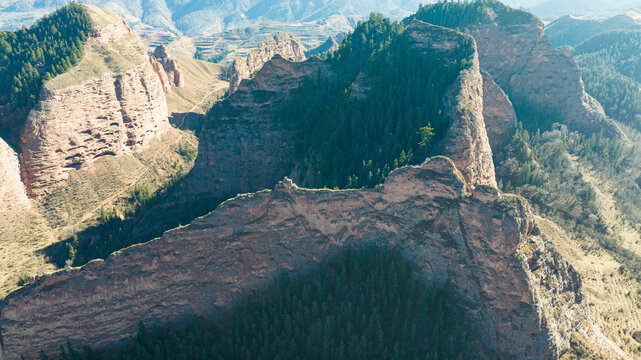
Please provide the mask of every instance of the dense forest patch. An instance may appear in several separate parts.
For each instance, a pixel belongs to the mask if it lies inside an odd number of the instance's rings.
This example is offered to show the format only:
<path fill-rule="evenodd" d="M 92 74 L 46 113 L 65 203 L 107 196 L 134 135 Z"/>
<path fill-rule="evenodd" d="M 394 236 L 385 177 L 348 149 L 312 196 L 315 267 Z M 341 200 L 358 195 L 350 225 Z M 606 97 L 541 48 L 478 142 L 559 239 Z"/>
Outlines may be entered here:
<path fill-rule="evenodd" d="M 514 9 L 496 0 L 479 0 L 470 2 L 440 1 L 434 4 L 420 5 L 416 14 L 409 17 L 405 20 L 406 23 L 415 18 L 429 23 L 454 29 L 483 24 L 487 22 L 495 21 L 502 25 L 518 24 L 536 21 L 536 16 L 526 11 Z"/>
<path fill-rule="evenodd" d="M 280 117 L 285 126 L 293 128 L 297 134 L 295 152 L 302 175 L 301 182 L 308 187 L 349 188 L 371 187 L 382 182 L 389 172 L 403 165 L 422 163 L 450 125 L 444 114 L 443 96 L 447 88 L 468 65 L 467 61 L 474 50 L 473 39 L 461 35 L 459 46 L 447 60 L 437 56 L 424 56 L 410 45 L 402 24 L 373 14 L 368 21 L 361 23 L 336 51 L 325 60 L 330 64 L 336 76 L 310 80 L 302 84 L 284 109 Z"/>
<path fill-rule="evenodd" d="M 574 50 L 575 58 L 583 73 L 583 79 L 588 93 L 596 98 L 603 106 L 607 114 L 619 121 L 641 130 L 641 30 L 621 30 L 602 33 L 577 46 Z"/>
<path fill-rule="evenodd" d="M 23 124 L 24 119 L 29 110 L 37 103 L 39 93 L 45 81 L 65 72 L 82 58 L 84 50 L 84 42 L 91 27 L 91 19 L 83 6 L 78 3 L 72 3 L 61 8 L 52 14 L 41 19 L 29 29 L 23 28 L 17 31 L 0 31 L 0 120 L 0 135 L 14 145 Z"/>
<path fill-rule="evenodd" d="M 207 319 L 196 319 L 183 329 L 148 329 L 141 325 L 134 346 L 115 354 L 93 353 L 87 349 L 83 354 L 66 348 L 60 358 L 66 360 L 92 360 L 112 357 L 124 360 L 163 359 L 223 359 L 227 360 L 272 359 L 463 359 L 474 358 L 478 340 L 458 306 L 453 292 L 447 284 L 442 288 L 429 288 L 413 275 L 413 266 L 396 251 L 371 247 L 366 249 L 348 250 L 310 272 L 294 276 L 285 275 L 277 278 L 264 295 L 252 302 L 238 307 L 232 317 L 220 327 Z"/>

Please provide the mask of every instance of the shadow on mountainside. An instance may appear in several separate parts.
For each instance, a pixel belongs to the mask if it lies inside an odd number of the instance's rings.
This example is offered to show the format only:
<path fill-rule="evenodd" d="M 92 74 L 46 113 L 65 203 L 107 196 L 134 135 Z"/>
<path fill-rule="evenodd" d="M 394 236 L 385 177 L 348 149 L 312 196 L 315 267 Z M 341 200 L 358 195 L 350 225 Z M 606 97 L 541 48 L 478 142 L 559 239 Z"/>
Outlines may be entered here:
<path fill-rule="evenodd" d="M 160 236 L 166 231 L 189 223 L 196 218 L 212 211 L 224 200 L 208 199 L 197 199 L 187 202 L 171 204 L 171 216 L 162 216 L 163 212 L 167 207 L 166 202 L 180 185 L 183 176 L 176 176 L 165 189 L 153 193 L 144 187 L 136 187 L 124 208 L 119 211 L 113 210 L 109 211 L 101 210 L 100 223 L 84 230 L 60 242 L 48 246 L 38 251 L 40 255 L 45 255 L 49 262 L 60 268 L 67 266 L 81 266 L 94 259 L 105 259 L 114 252 L 135 244 L 146 242 Z M 154 227 L 141 229 L 138 225 L 149 215 L 158 220 Z"/>

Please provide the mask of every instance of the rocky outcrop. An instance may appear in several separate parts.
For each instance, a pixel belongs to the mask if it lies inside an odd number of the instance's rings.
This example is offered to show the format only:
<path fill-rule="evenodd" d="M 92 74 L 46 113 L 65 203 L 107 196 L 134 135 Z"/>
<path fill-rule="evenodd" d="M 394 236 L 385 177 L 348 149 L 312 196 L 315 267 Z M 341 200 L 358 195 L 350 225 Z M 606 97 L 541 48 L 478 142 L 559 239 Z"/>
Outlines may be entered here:
<path fill-rule="evenodd" d="M 626 138 L 615 122 L 607 118 L 600 104 L 585 92 L 581 72 L 569 52 L 557 51 L 544 34 L 544 23 L 533 15 L 519 10 L 512 10 L 506 13 L 502 11 L 503 4 L 491 5 L 497 13 L 492 16 L 493 12 L 479 25 L 468 26 L 464 30 L 476 39 L 481 65 L 510 97 L 517 109 L 522 109 L 524 113 L 537 111 L 557 122 L 565 123 L 573 130 L 589 134 L 603 131 L 606 136 Z"/>
<path fill-rule="evenodd" d="M 155 49 L 154 53 L 150 57 L 150 62 L 154 71 L 158 74 L 163 88 L 167 93 L 171 92 L 172 87 L 184 87 L 184 79 L 181 73 L 180 68 L 176 60 L 171 58 L 169 51 L 165 46 L 161 44 Z"/>
<path fill-rule="evenodd" d="M 6 211 L 19 210 L 30 208 L 30 203 L 27 197 L 25 187 L 20 178 L 20 166 L 18 157 L 16 153 L 4 140 L 0 139 L 0 212 Z"/>
<path fill-rule="evenodd" d="M 491 75 L 481 68 L 481 74 L 483 78 L 483 115 L 490 144 L 494 154 L 501 151 L 506 142 L 509 141 L 517 121 L 517 117 L 515 111 L 511 102 L 504 92 L 494 81 Z"/>
<path fill-rule="evenodd" d="M 440 154 L 450 157 L 471 186 L 488 185 L 497 188 L 492 152 L 488 139 L 483 116 L 483 81 L 480 71 L 478 55 L 475 50 L 467 60 L 470 65 L 462 71 L 454 83 L 444 95 L 443 101 L 446 116 L 451 124 L 440 146 Z M 458 50 L 464 36 L 455 31 L 416 20 L 412 20 L 406 31 L 407 37 L 414 48 L 418 49 L 426 56 L 439 56 L 445 62 L 455 59 L 454 55 Z"/>
<path fill-rule="evenodd" d="M 249 52 L 246 58 L 237 58 L 233 64 L 230 76 L 230 81 L 229 94 L 235 92 L 239 87 L 242 80 L 251 78 L 258 71 L 270 60 L 277 54 L 290 61 L 306 61 L 305 48 L 298 40 L 295 36 L 284 33 L 278 33 L 272 38 L 267 39 L 260 43 L 257 48 Z"/>
<path fill-rule="evenodd" d="M 481 186 L 472 193 L 465 191 L 470 187 L 450 159 L 439 157 L 427 161 L 421 166 L 404 167 L 391 173 L 383 185 L 374 189 L 337 191 L 301 189 L 286 179 L 272 190 L 241 196 L 223 203 L 216 211 L 195 221 L 189 226 L 165 233 L 161 238 L 114 253 L 106 260 L 94 260 L 82 268 L 62 271 L 39 279 L 7 296 L 0 306 L 0 327 L 2 352 L 7 360 L 38 358 L 40 352 L 54 356 L 59 345 L 68 341 L 77 347 L 85 345 L 103 348 L 128 342 L 136 331 L 138 320 L 160 325 L 179 322 L 196 314 L 218 319 L 257 290 L 264 289 L 278 273 L 309 268 L 347 247 L 369 244 L 395 247 L 416 265 L 417 275 L 429 285 L 440 286 L 449 280 L 481 336 L 480 351 L 484 358 L 525 359 L 545 359 L 558 356 L 568 349 L 568 338 L 571 331 L 583 332 L 587 338 L 602 338 L 585 308 L 578 276 L 558 255 L 548 240 L 540 234 L 527 204 L 515 196 L 497 196 L 497 190 Z"/>
<path fill-rule="evenodd" d="M 167 105 L 161 82 L 148 59 L 139 40 L 120 17 L 110 13 L 116 19 L 106 24 L 94 25 L 86 44 L 87 51 L 94 51 L 91 56 L 102 56 L 93 48 L 106 49 L 117 52 L 113 57 L 135 59 L 130 62 L 130 68 L 118 72 L 106 71 L 83 80 L 66 83 L 66 79 L 74 77 L 82 78 L 82 72 L 92 71 L 96 66 L 83 64 L 83 60 L 67 74 L 53 79 L 41 91 L 39 102 L 29 115 L 21 134 L 20 142 L 23 178 L 27 186 L 29 197 L 40 197 L 50 192 L 53 187 L 64 184 L 68 176 L 68 171 L 85 166 L 101 156 L 131 154 L 146 148 L 151 140 L 169 129 Z M 91 15 L 105 10 L 89 8 Z M 112 59 L 104 62 L 124 61 Z"/>

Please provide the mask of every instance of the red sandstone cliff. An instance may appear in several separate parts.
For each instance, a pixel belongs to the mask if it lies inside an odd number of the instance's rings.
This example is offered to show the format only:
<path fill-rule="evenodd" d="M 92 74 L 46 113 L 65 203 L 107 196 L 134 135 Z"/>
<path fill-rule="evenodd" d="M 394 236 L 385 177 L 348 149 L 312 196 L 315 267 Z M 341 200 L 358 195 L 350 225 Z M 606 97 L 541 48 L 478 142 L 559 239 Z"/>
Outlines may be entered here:
<path fill-rule="evenodd" d="M 274 37 L 262 41 L 257 48 L 250 51 L 246 58 L 237 58 L 234 62 L 230 77 L 230 83 L 229 94 L 237 91 L 242 80 L 250 78 L 270 60 L 276 55 L 278 55 L 290 61 L 306 61 L 305 48 L 298 40 L 295 36 L 284 33 L 277 33 Z"/>
<path fill-rule="evenodd" d="M 159 76 L 154 71 L 141 42 L 121 18 L 110 11 L 87 6 L 93 21 L 93 27 L 85 45 L 85 55 L 78 65 L 46 83 L 41 93 L 39 102 L 29 115 L 22 131 L 20 142 L 23 177 L 30 196 L 37 197 L 47 194 L 55 187 L 65 183 L 69 170 L 86 166 L 99 156 L 129 154 L 137 152 L 147 147 L 151 139 L 160 135 L 169 128 L 166 99 Z"/>
<path fill-rule="evenodd" d="M 589 134 L 603 130 L 605 135 L 626 138 L 614 121 L 607 119 L 602 106 L 593 98 L 585 92 L 581 72 L 570 53 L 556 50 L 544 34 L 544 23 L 532 14 L 518 11 L 521 14 L 494 14 L 490 12 L 486 19 L 479 25 L 468 26 L 463 30 L 473 36 L 477 43 L 481 67 L 486 70 L 509 96 L 513 103 L 524 110 L 542 112 L 557 121 L 567 124 L 571 129 Z"/>
<path fill-rule="evenodd" d="M 20 166 L 18 157 L 15 152 L 4 140 L 0 139 L 0 212 L 12 210 L 20 210 L 28 208 L 31 206 L 26 194 L 26 191 L 20 177 Z"/>

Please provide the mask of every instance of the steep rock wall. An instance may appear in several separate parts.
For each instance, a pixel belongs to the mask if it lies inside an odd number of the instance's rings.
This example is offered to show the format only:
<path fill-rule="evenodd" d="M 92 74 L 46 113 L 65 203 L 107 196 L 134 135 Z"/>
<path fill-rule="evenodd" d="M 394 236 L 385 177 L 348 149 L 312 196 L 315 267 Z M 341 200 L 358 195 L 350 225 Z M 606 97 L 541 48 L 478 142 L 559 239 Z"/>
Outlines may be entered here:
<path fill-rule="evenodd" d="M 581 72 L 569 52 L 556 50 L 544 34 L 544 23 L 533 15 L 529 14 L 518 17 L 518 21 L 502 19 L 468 27 L 464 30 L 473 36 L 477 42 L 480 61 L 481 65 L 508 94 L 516 107 L 529 111 L 543 111 L 552 117 L 567 124 L 571 129 L 589 134 L 603 130 L 607 136 L 626 138 L 615 122 L 607 118 L 601 105 L 585 92 Z"/>
<path fill-rule="evenodd" d="M 26 189 L 20 178 L 20 166 L 18 157 L 15 152 L 4 140 L 0 139 L 0 212 L 14 210 L 21 210 L 29 208 L 31 206 L 26 194 Z"/>
<path fill-rule="evenodd" d="M 235 60 L 231 70 L 229 94 L 237 91 L 242 80 L 248 79 L 266 63 L 276 55 L 278 55 L 290 61 L 306 61 L 305 48 L 298 40 L 295 36 L 284 33 L 277 33 L 274 37 L 262 41 L 257 48 L 249 52 L 246 58 L 238 58 Z"/>
<path fill-rule="evenodd" d="M 154 71 L 158 74 L 161 83 L 166 93 L 170 93 L 172 91 L 172 87 L 183 87 L 185 83 L 184 79 L 177 61 L 171 57 L 169 50 L 162 44 L 155 49 L 154 53 L 150 57 L 150 62 Z"/>
<path fill-rule="evenodd" d="M 465 191 L 469 187 L 451 160 L 439 157 L 427 161 L 421 166 L 404 167 L 391 173 L 383 185 L 374 189 L 337 191 L 300 189 L 287 180 L 278 184 L 274 190 L 241 196 L 223 203 L 216 211 L 195 221 L 189 226 L 165 233 L 161 238 L 120 251 L 105 260 L 96 260 L 79 269 L 66 270 L 41 278 L 8 296 L 0 305 L 0 330 L 4 359 L 36 358 L 41 350 L 50 355 L 56 354 L 59 344 L 67 342 L 77 346 L 109 347 L 128 341 L 135 333 L 138 319 L 150 324 L 166 324 L 183 320 L 195 314 L 218 318 L 257 290 L 264 289 L 280 271 L 294 271 L 311 267 L 345 247 L 367 244 L 396 247 L 417 265 L 418 276 L 429 285 L 441 286 L 449 279 L 474 323 L 481 331 L 480 349 L 485 358 L 526 359 L 545 359 L 555 357 L 567 350 L 567 338 L 572 331 L 583 331 L 587 337 L 600 338 L 599 330 L 593 325 L 582 299 L 580 279 L 560 258 L 548 241 L 539 233 L 527 204 L 515 197 L 499 197 L 494 189 L 480 186 L 473 194 Z M 545 310 L 550 307 L 563 313 L 563 321 L 558 321 Z"/>
<path fill-rule="evenodd" d="M 165 132 L 169 128 L 166 99 L 159 76 L 155 73 L 140 41 L 121 18 L 114 14 L 101 9 L 87 7 L 94 21 L 94 26 L 86 43 L 85 58 L 67 73 L 53 79 L 41 91 L 39 102 L 29 115 L 21 134 L 20 144 L 23 176 L 30 197 L 40 197 L 50 192 L 54 187 L 65 183 L 69 170 L 85 166 L 100 156 L 129 154 L 137 152 L 147 147 L 151 139 Z M 98 74 L 88 76 L 84 74 L 100 67 L 93 62 L 109 64 L 122 61 L 118 71 L 104 70 Z M 96 19 L 98 13 L 107 18 Z M 112 53 L 104 55 L 100 51 Z"/>
<path fill-rule="evenodd" d="M 481 74 L 483 78 L 483 113 L 486 129 L 490 144 L 494 154 L 500 153 L 502 148 L 509 140 L 517 120 L 515 111 L 511 102 L 503 90 L 494 81 L 491 75 L 481 68 Z"/>

